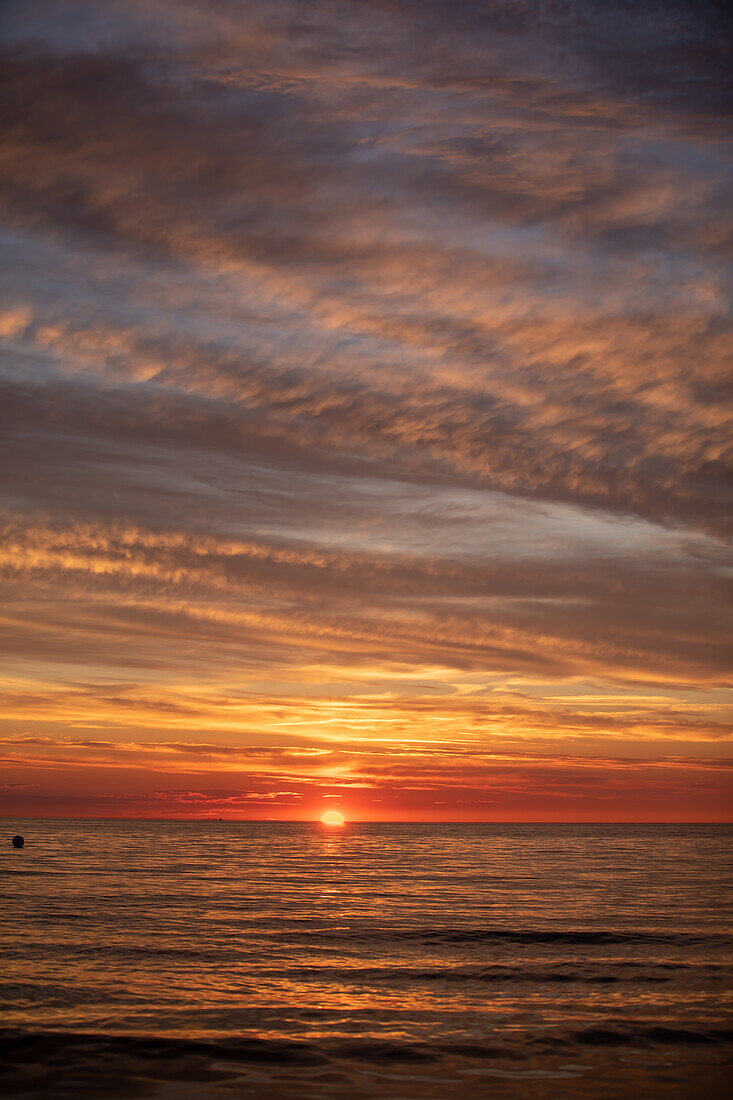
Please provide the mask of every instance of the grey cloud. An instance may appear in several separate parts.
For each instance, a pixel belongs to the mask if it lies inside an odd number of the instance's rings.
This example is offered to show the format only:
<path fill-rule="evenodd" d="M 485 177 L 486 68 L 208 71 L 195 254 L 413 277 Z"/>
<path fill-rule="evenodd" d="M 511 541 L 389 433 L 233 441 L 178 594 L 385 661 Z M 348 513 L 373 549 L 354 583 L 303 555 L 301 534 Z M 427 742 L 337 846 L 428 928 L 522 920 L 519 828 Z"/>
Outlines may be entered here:
<path fill-rule="evenodd" d="M 319 663 L 350 670 L 371 660 L 401 671 L 410 666 L 642 682 L 670 676 L 685 684 L 725 682 L 725 549 L 716 538 L 729 533 L 730 469 L 725 253 L 730 244 L 722 10 L 716 4 L 656 3 L 321 3 L 130 3 L 40 5 L 45 18 L 33 29 L 24 5 L 6 4 L 3 215 L 15 233 L 6 290 L 2 485 L 15 557 L 7 570 L 4 645 L 23 670 L 41 662 L 166 673 L 236 676 Z"/>

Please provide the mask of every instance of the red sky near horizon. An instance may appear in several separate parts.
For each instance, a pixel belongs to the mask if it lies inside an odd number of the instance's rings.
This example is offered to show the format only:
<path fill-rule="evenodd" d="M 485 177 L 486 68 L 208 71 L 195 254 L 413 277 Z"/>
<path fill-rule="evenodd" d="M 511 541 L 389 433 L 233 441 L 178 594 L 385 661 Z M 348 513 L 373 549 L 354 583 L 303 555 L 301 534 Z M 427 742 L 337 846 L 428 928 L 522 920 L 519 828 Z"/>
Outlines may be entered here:
<path fill-rule="evenodd" d="M 0 406 L 3 410 L 0 735 L 2 814 L 313 819 L 336 807 L 350 820 L 731 821 L 730 630 L 730 332 L 725 257 L 730 237 L 730 162 L 721 35 L 703 11 L 676 4 L 630 11 L 580 0 L 559 9 L 512 4 L 379 3 L 269 2 L 90 0 L 9 1 L 1 12 L 4 61 Z"/>

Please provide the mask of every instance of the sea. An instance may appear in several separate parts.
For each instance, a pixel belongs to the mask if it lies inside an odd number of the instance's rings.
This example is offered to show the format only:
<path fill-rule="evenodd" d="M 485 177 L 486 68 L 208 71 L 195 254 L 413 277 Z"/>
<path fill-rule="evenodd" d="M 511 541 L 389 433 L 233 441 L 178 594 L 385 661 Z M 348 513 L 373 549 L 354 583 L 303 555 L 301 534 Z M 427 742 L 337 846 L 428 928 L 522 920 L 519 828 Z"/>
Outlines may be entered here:
<path fill-rule="evenodd" d="M 319 1099 L 528 1098 L 535 1100 L 714 1098 L 733 1095 L 733 931 L 731 921 L 733 827 L 708 825 L 406 824 L 359 823 L 330 828 L 314 823 L 203 821 L 5 820 L 0 844 L 3 899 L 0 923 L 0 1089 L 11 1098 Z M 26 837 L 23 850 L 10 847 L 13 833 Z"/>

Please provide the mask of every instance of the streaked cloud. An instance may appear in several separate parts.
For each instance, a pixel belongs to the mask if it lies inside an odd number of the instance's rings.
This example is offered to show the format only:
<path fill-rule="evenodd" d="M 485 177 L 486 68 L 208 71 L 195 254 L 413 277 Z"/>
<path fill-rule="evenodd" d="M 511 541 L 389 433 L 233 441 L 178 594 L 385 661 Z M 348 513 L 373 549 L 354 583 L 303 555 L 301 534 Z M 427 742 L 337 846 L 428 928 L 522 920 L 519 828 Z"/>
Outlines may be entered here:
<path fill-rule="evenodd" d="M 717 5 L 600 3 L 355 3 L 201 0 L 43 0 L 32 7 L 11 0 L 3 6 L 2 287 L 0 397 L 3 419 L 0 645 L 5 659 L 3 747 L 20 769 L 12 795 L 54 812 L 83 812 L 270 813 L 282 795 L 290 817 L 310 814 L 329 767 L 346 769 L 360 815 L 521 816 L 534 803 L 561 817 L 558 799 L 591 809 L 593 783 L 609 792 L 607 815 L 702 815 L 710 782 L 722 815 L 730 634 L 730 436 L 729 350 L 730 156 L 724 17 Z M 226 773 L 258 776 L 248 788 L 225 783 Z M 102 771 L 110 789 L 89 794 Z M 71 778 L 53 788 L 55 767 Z"/>

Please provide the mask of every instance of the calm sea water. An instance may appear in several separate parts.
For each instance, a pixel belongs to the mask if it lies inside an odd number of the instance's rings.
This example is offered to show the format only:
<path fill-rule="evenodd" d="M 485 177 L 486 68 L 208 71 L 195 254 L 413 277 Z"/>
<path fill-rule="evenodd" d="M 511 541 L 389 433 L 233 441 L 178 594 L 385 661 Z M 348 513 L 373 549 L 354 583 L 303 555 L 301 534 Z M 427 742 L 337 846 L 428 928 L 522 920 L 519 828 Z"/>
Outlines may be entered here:
<path fill-rule="evenodd" d="M 46 821 L 7 821 L 2 847 L 2 1070 L 5 1092 L 14 1097 L 371 1097 L 408 1098 L 473 1097 L 715 1097 L 727 1094 L 733 1050 L 731 888 L 731 829 L 716 826 L 352 825 L 339 829 L 297 824 Z M 8 842 L 15 831 L 26 835 L 26 848 L 15 852 Z"/>

